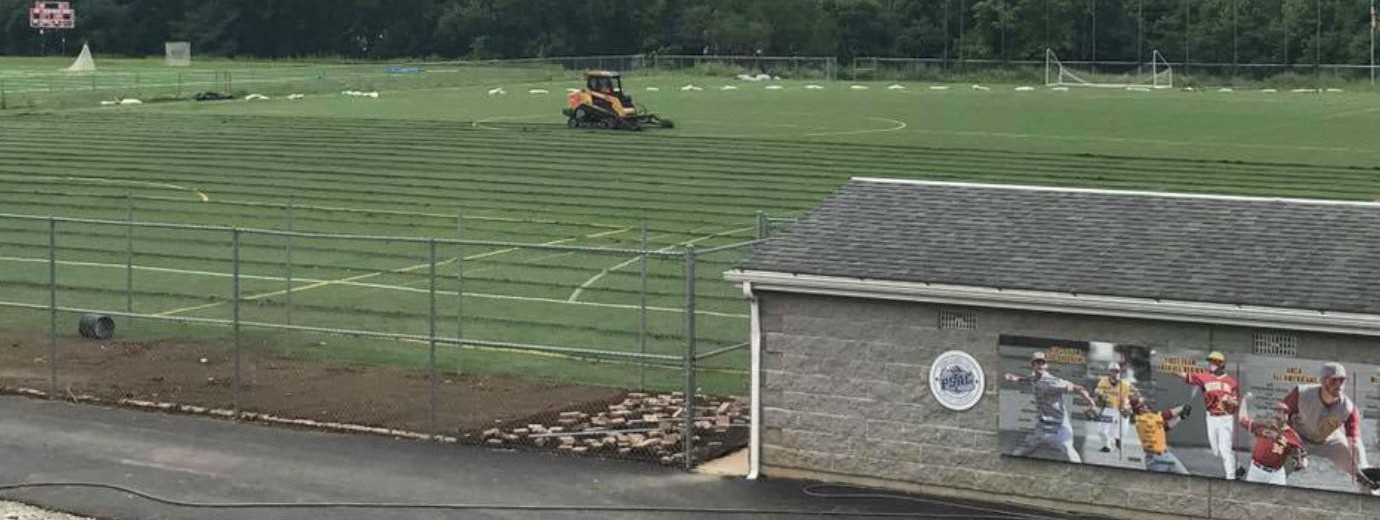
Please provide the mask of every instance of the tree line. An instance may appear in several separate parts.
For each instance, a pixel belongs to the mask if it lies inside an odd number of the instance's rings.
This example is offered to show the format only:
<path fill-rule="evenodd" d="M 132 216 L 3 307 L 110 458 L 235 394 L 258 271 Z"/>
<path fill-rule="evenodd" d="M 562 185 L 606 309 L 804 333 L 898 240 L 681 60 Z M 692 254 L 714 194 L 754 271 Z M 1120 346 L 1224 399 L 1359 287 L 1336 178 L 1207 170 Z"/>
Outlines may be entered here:
<path fill-rule="evenodd" d="M 67 42 L 89 42 L 99 54 L 160 55 L 164 41 L 191 41 L 196 55 L 266 58 L 319 57 L 363 59 L 420 58 L 507 58 L 639 53 L 801 56 L 835 56 L 846 62 L 855 56 L 966 59 L 1040 59 L 1048 47 L 1070 60 L 1146 60 L 1152 48 L 1173 61 L 1228 63 L 1370 63 L 1373 25 L 1370 0 L 73 0 L 79 28 L 63 35 L 39 35 L 27 25 L 30 0 L 0 0 L 0 54 L 35 54 L 65 35 Z"/>

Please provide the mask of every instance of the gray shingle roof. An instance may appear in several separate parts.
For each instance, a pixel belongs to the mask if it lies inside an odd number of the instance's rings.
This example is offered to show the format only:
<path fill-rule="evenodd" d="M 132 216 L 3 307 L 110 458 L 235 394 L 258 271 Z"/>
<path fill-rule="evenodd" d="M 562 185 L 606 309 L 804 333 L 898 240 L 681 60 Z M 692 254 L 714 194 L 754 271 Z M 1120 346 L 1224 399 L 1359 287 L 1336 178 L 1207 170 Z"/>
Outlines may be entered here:
<path fill-rule="evenodd" d="M 1262 306 L 1380 315 L 1380 205 L 1312 201 L 1167 195 L 854 179 L 780 236 L 760 247 L 740 269 L 854 278 Z"/>

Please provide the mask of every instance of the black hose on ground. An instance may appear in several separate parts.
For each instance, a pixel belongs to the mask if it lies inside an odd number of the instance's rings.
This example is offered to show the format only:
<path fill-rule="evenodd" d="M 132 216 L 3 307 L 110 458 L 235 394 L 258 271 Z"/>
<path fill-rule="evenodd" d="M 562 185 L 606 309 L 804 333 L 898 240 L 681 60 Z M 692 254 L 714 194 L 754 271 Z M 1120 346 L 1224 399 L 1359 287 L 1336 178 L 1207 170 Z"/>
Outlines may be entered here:
<path fill-rule="evenodd" d="M 88 313 L 81 316 L 79 323 L 79 332 L 83 338 L 102 340 L 107 340 L 113 337 L 115 326 L 114 320 L 110 317 L 105 315 Z"/>
<path fill-rule="evenodd" d="M 807 495 L 822 498 L 844 498 L 895 499 L 969 509 L 970 513 L 921 513 L 825 511 L 775 509 L 656 506 L 488 504 L 480 503 L 420 503 L 408 502 L 386 503 L 352 502 L 229 502 L 215 503 L 169 499 L 138 490 L 118 485 L 92 482 L 31 482 L 0 485 L 0 491 L 35 489 L 98 489 L 123 493 L 161 504 L 178 507 L 200 509 L 325 509 L 464 510 L 635 513 L 699 514 L 710 515 L 743 515 L 773 517 L 830 517 L 988 520 L 1054 520 L 1050 517 L 907 496 L 871 493 L 824 493 L 817 490 L 827 487 L 842 487 L 822 485 L 808 486 L 801 490 Z"/>

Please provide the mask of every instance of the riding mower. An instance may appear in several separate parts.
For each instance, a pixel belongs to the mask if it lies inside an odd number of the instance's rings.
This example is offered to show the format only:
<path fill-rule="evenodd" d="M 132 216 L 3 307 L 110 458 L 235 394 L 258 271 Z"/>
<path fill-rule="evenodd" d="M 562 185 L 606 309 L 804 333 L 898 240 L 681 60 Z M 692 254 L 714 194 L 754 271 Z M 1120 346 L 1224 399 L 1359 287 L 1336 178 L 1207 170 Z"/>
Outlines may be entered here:
<path fill-rule="evenodd" d="M 568 119 L 568 126 L 575 128 L 583 127 L 640 130 L 646 127 L 673 128 L 673 123 L 652 113 L 644 112 L 634 105 L 631 97 L 623 89 L 619 72 L 590 70 L 583 73 L 586 88 L 571 93 L 567 99 L 567 106 L 562 112 Z"/>

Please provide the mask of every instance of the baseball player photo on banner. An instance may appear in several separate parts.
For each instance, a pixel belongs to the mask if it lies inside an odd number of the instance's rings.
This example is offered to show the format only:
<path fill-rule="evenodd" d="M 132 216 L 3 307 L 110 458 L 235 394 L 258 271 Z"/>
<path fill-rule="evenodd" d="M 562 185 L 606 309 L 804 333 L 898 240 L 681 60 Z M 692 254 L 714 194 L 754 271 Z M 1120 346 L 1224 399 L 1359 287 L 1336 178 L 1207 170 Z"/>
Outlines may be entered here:
<path fill-rule="evenodd" d="M 1370 459 L 1380 451 L 1380 367 L 1362 364 L 1245 354 L 1215 350 L 1152 350 L 1139 346 L 1093 341 L 1000 336 L 1001 369 L 999 435 L 1002 454 L 1183 475 L 1380 496 L 1380 468 L 1373 467 Z"/>
<path fill-rule="evenodd" d="M 1015 456 L 1041 458 L 1078 463 L 1135 468 L 1144 468 L 1140 438 L 1135 432 L 1133 409 L 1143 392 L 1152 391 L 1149 351 L 1141 347 L 1103 342 L 1004 336 L 1000 338 L 1001 374 L 999 427 L 1002 453 Z"/>
<path fill-rule="evenodd" d="M 1236 478 L 1238 466 L 1234 449 L 1235 413 L 1239 404 L 1242 361 L 1219 351 L 1191 350 L 1162 351 L 1157 349 L 1152 354 L 1158 392 L 1148 397 L 1156 406 L 1180 409 L 1180 421 L 1166 432 L 1166 444 L 1157 448 L 1168 450 L 1183 462 L 1188 474 L 1232 480 Z"/>
<path fill-rule="evenodd" d="M 1243 457 L 1241 472 L 1248 481 L 1345 492 L 1373 493 L 1377 487 L 1369 477 L 1376 436 L 1375 410 L 1367 410 L 1375 389 L 1370 377 L 1376 374 L 1376 366 L 1268 356 L 1250 356 L 1246 366 L 1238 443 L 1249 457 Z"/>
<path fill-rule="evenodd" d="M 1357 390 L 1360 395 L 1360 404 L 1362 411 L 1362 437 L 1370 459 L 1371 468 L 1361 470 L 1364 477 L 1370 482 L 1372 495 L 1380 496 L 1380 461 L 1374 459 L 1380 458 L 1380 366 L 1376 366 L 1367 375 L 1357 377 Z"/>

